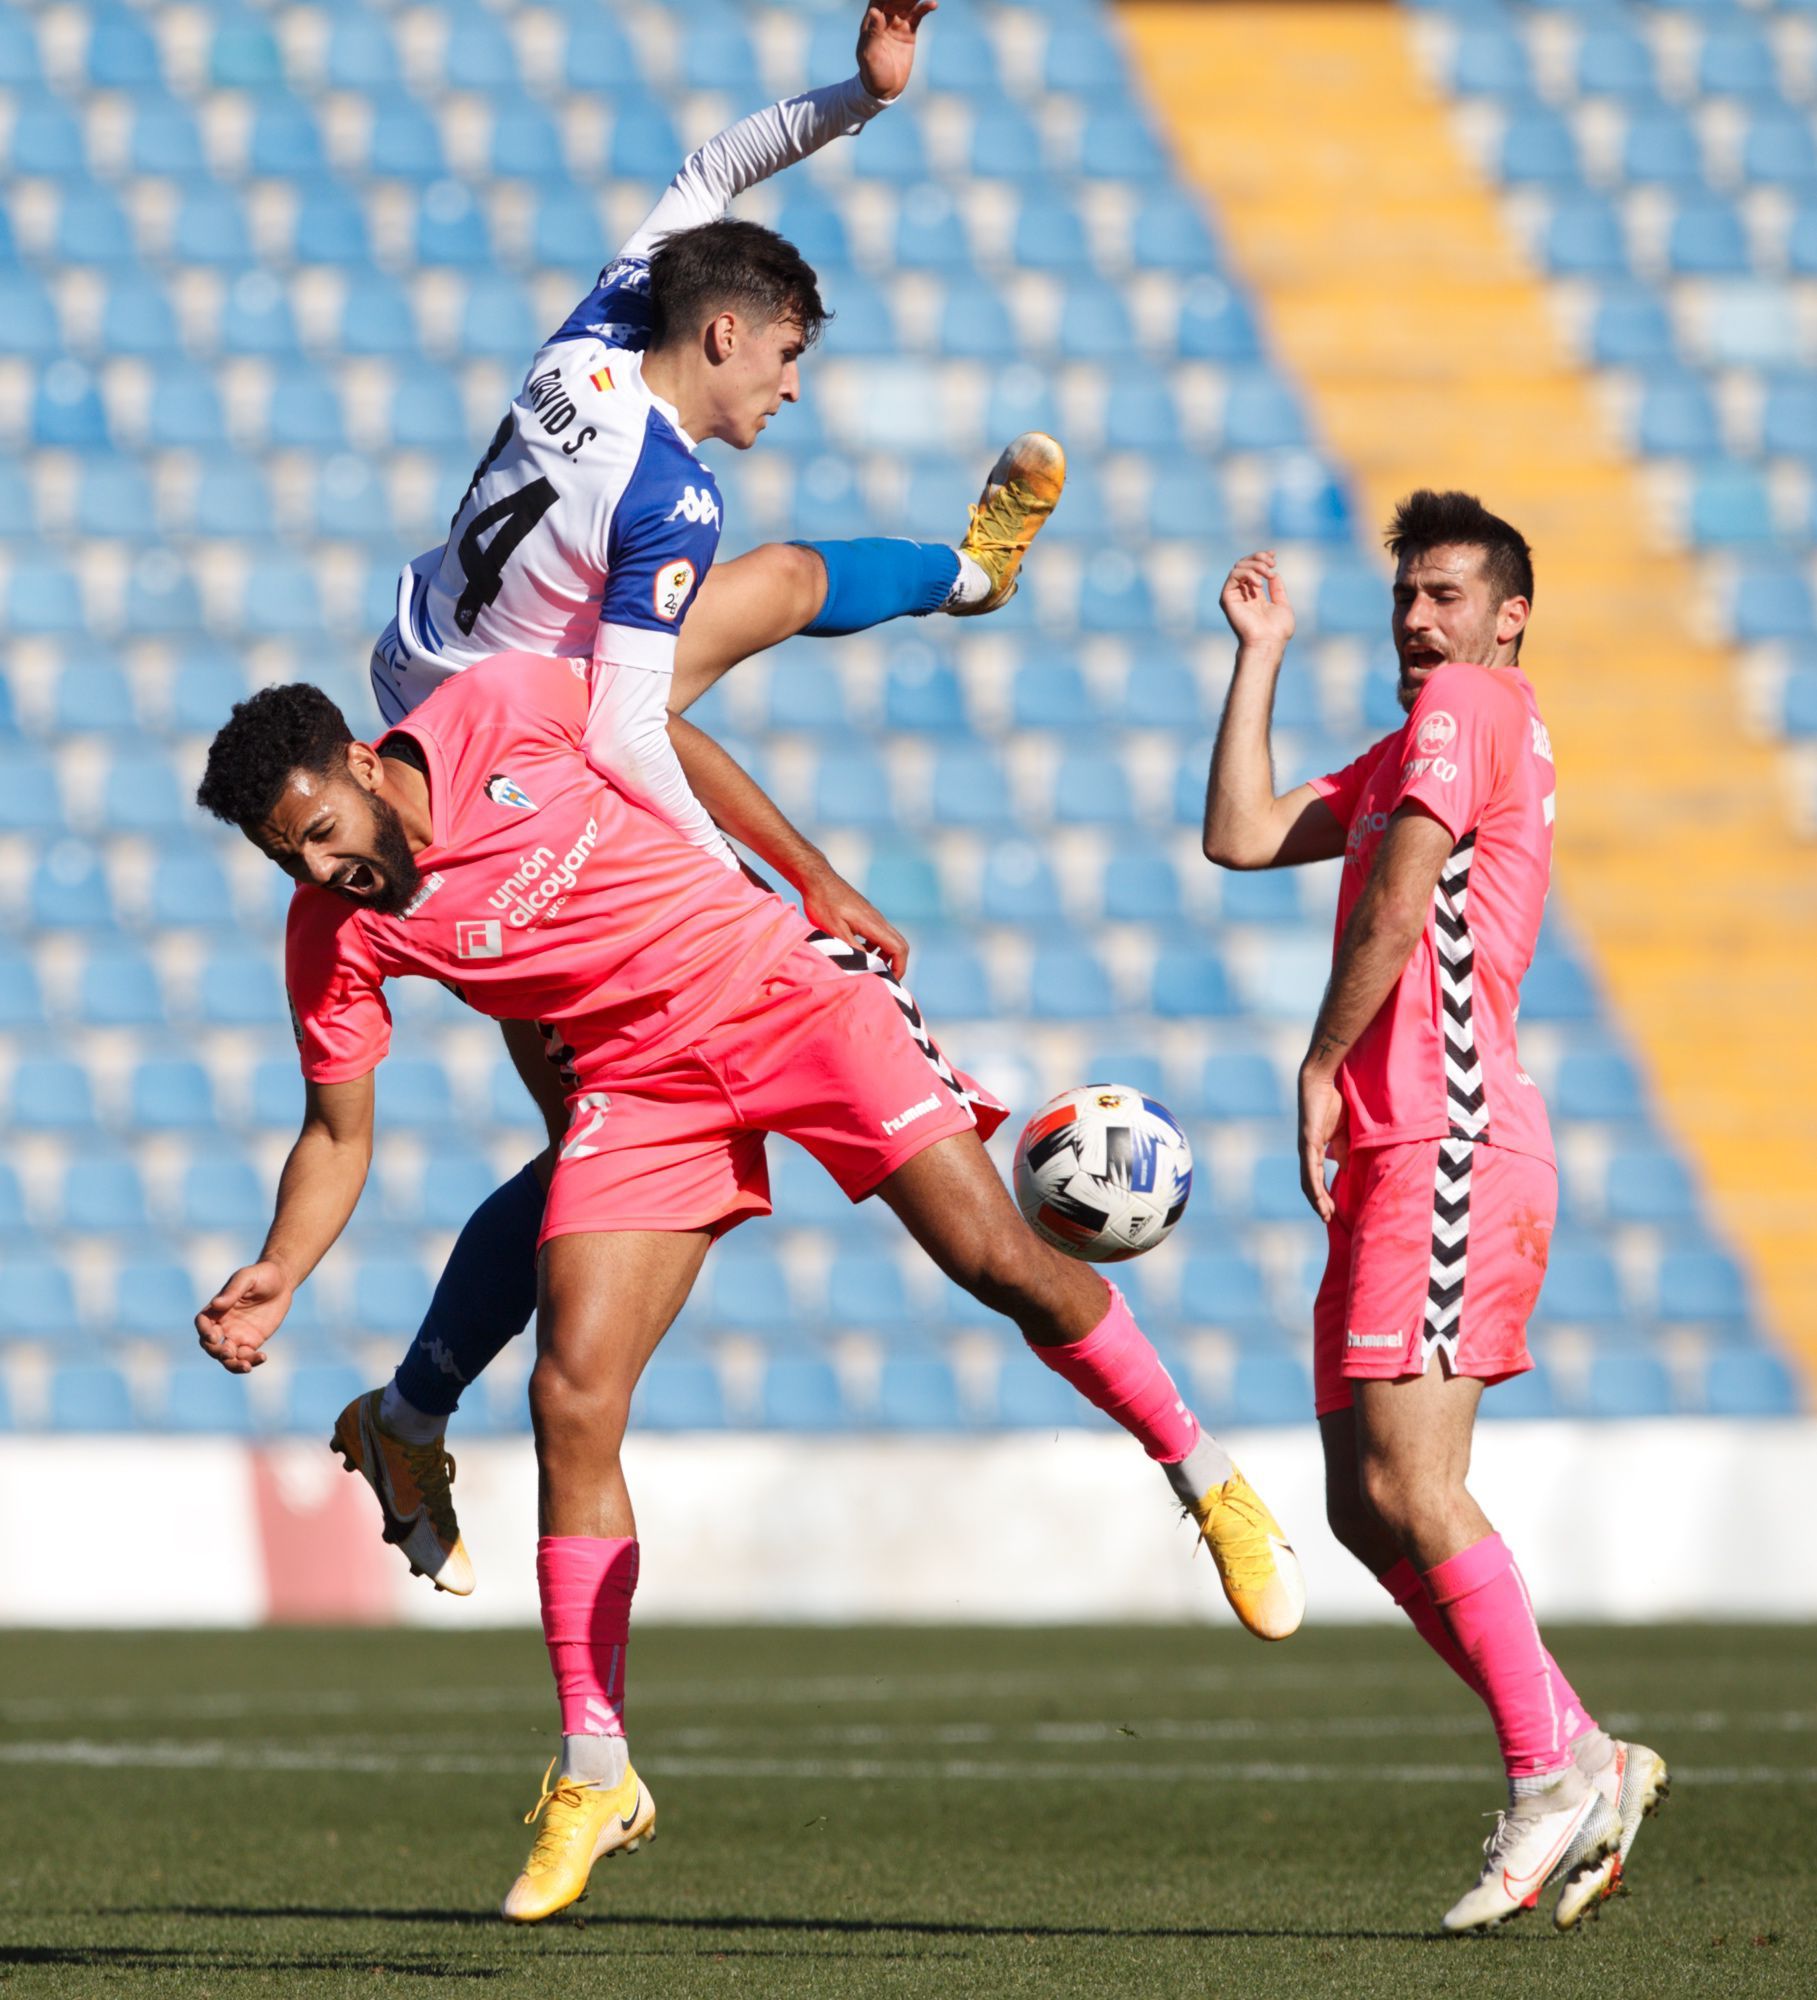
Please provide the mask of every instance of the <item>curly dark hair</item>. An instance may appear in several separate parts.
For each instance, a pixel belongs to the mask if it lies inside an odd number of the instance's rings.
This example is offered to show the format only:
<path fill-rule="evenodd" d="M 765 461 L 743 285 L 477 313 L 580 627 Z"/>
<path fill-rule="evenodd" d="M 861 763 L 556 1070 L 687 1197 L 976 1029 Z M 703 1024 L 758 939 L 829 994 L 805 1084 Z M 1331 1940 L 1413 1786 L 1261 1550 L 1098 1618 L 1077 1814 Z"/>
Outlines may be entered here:
<path fill-rule="evenodd" d="M 761 325 L 792 317 L 800 321 L 804 346 L 812 345 L 832 315 L 821 301 L 816 273 L 791 242 L 761 225 L 737 218 L 724 218 L 673 233 L 661 242 L 650 259 L 653 349 L 673 339 L 687 339 L 719 312 L 733 309 Z"/>
<path fill-rule="evenodd" d="M 266 688 L 237 704 L 211 744 L 203 777 L 196 793 L 197 803 L 216 817 L 245 831 L 268 820 L 293 772 L 300 769 L 326 776 L 345 765 L 345 747 L 356 739 L 343 714 L 328 694 L 308 683 L 291 683 Z"/>

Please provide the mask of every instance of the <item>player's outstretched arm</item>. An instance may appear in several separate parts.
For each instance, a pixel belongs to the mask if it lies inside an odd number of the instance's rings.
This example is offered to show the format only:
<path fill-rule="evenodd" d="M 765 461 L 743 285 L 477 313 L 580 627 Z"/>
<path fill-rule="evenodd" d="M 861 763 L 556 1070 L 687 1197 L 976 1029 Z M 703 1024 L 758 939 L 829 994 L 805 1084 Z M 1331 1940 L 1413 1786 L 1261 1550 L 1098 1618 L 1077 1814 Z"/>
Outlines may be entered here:
<path fill-rule="evenodd" d="M 1294 614 L 1272 550 L 1242 558 L 1231 570 L 1219 602 L 1238 640 L 1235 666 L 1209 770 L 1202 849 L 1210 861 L 1229 868 L 1252 869 L 1298 865 L 1342 854 L 1345 829 L 1310 783 L 1276 796 L 1270 743 L 1271 716 L 1276 681 L 1294 630 Z"/>
<path fill-rule="evenodd" d="M 308 1084 L 303 1126 L 287 1159 L 279 1184 L 274 1218 L 257 1262 L 237 1270 L 197 1315 L 195 1323 L 202 1348 L 231 1372 L 247 1373 L 265 1361 L 264 1346 L 281 1325 L 296 1290 L 336 1240 L 352 1214 L 364 1185 L 372 1150 L 374 1087 L 372 1074 L 336 1084 Z"/>
<path fill-rule="evenodd" d="M 902 978 L 909 956 L 908 942 L 882 914 L 832 867 L 826 856 L 793 825 L 756 782 L 722 746 L 695 725 L 673 715 L 668 727 L 681 767 L 692 790 L 721 830 L 777 871 L 801 893 L 805 915 L 817 926 L 855 947 L 868 946 L 885 958 L 896 978 Z"/>
<path fill-rule="evenodd" d="M 904 91 L 912 74 L 916 31 L 937 0 L 877 0 L 865 9 L 860 28 L 855 76 L 843 82 L 815 89 L 755 112 L 712 137 L 686 159 L 658 203 L 618 253 L 620 258 L 645 258 L 665 236 L 718 219 L 737 195 L 819 150 L 834 139 L 858 130 Z"/>

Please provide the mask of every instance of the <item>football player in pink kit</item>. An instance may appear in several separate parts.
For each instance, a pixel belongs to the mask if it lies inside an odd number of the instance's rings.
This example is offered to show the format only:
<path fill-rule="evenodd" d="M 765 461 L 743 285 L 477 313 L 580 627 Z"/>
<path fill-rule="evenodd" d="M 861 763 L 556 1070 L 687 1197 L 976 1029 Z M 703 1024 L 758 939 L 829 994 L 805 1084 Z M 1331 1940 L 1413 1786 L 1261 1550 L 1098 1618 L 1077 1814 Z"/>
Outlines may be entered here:
<path fill-rule="evenodd" d="M 566 1069 L 570 1117 L 541 1221 L 538 1356 L 530 1390 L 541 1484 L 538 1590 L 563 1713 L 562 1779 L 538 1802 L 545 1821 L 503 1913 L 535 1921 L 579 1897 L 595 1860 L 648 1834 L 655 1811 L 624 1750 L 623 1661 L 639 1547 L 618 1454 L 633 1388 L 719 1234 L 769 1208 L 763 1136 L 784 1132 L 816 1156 L 853 1201 L 877 1192 L 946 1274 L 1015 1322 L 1039 1357 L 1144 1444 L 1211 1548 L 1232 1607 L 1259 1637 L 1287 1637 L 1305 1601 L 1297 1560 L 1262 1502 L 1189 1410 L 1115 1289 L 1036 1238 L 1019 1217 L 980 1142 L 1007 1114 L 940 1055 L 909 996 L 873 965 L 604 779 L 586 755 L 597 670 L 587 661 L 504 654 L 449 680 L 375 746 L 355 742 L 333 702 L 307 684 L 270 688 L 239 705 L 211 747 L 199 802 L 246 834 L 299 882 L 288 925 L 287 974 L 308 1091 L 305 1125 L 283 1172 L 274 1222 L 257 1262 L 234 1273 L 196 1320 L 203 1347 L 235 1372 L 247 1372 L 358 1202 L 371 1150 L 374 1070 L 390 1039 L 383 981 L 410 974 L 436 979 L 494 1018 L 542 1021 Z"/>
<path fill-rule="evenodd" d="M 1334 966 L 1299 1078 L 1302 1187 L 1329 1232 L 1329 1263 L 1314 1307 L 1314 1376 L 1332 1529 L 1490 1711 L 1511 1786 L 1511 1808 L 1498 1817 L 1479 1882 L 1444 1917 L 1447 1931 L 1489 1930 L 1561 1884 L 1554 1922 L 1566 1930 L 1615 1887 L 1641 1821 L 1665 1793 L 1666 1767 L 1656 1753 L 1602 1732 L 1545 1648 L 1520 1571 L 1466 1486 L 1473 1426 L 1482 1390 L 1530 1367 L 1524 1330 L 1543 1281 L 1558 1192 L 1545 1104 L 1521 1065 L 1514 1034 L 1519 987 L 1538 938 L 1551 868 L 1555 777 L 1549 736 L 1518 657 L 1534 594 L 1530 552 L 1522 536 L 1468 494 L 1418 491 L 1399 506 L 1387 542 L 1397 564 L 1392 624 L 1406 724 L 1344 769 L 1276 796 L 1268 747 L 1274 687 L 1295 619 L 1271 551 L 1234 566 L 1221 602 L 1240 643 L 1207 785 L 1206 857 L 1232 869 L 1289 866 L 1343 856 Z"/>

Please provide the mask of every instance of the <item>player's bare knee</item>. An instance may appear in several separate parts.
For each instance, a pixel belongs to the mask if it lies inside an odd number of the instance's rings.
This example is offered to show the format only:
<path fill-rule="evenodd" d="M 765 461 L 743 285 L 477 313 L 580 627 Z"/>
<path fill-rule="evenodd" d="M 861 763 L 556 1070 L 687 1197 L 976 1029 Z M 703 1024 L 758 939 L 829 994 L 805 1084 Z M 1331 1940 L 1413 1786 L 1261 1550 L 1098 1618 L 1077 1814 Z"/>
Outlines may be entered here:
<path fill-rule="evenodd" d="M 595 1462 L 603 1455 L 614 1456 L 628 1416 L 628 1397 L 613 1381 L 591 1381 L 573 1371 L 557 1356 L 546 1352 L 539 1357 L 530 1377 L 529 1402 L 539 1453 L 579 1451 Z"/>
<path fill-rule="evenodd" d="M 778 568 L 778 581 L 785 590 L 798 629 L 803 629 L 817 617 L 825 604 L 827 589 L 827 574 L 824 561 L 814 549 L 795 544 L 779 545 L 784 561 Z"/>

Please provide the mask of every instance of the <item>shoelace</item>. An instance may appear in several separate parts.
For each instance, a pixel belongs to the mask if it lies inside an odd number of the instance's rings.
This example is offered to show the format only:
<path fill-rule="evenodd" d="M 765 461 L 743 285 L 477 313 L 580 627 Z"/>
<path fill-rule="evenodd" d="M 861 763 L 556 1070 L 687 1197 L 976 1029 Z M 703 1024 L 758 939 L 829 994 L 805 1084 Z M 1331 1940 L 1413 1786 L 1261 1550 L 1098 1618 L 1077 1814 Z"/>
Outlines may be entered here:
<path fill-rule="evenodd" d="M 1256 1512 L 1252 1491 L 1240 1485 L 1232 1495 L 1209 1508 L 1202 1524 L 1202 1538 L 1207 1536 L 1215 1519 L 1219 1525 L 1218 1547 L 1223 1553 L 1223 1571 L 1238 1589 L 1255 1590 L 1264 1587 L 1275 1569 L 1274 1555 L 1268 1544 L 1268 1530 Z M 1232 1516 L 1239 1525 L 1239 1533 L 1233 1537 L 1227 1524 Z M 1186 1518 L 1196 1519 L 1188 1509 Z"/>
<path fill-rule="evenodd" d="M 568 1831 L 552 1807 L 576 1811 L 585 1806 L 584 1787 L 576 1781 L 563 1778 L 552 1789 L 548 1781 L 556 1769 L 556 1760 L 552 1758 L 544 1773 L 539 1799 L 524 1816 L 524 1824 L 529 1825 L 548 1812 L 524 1867 L 527 1874 L 544 1872 L 561 1860 Z"/>
<path fill-rule="evenodd" d="M 444 1543 L 453 1543 L 458 1533 L 451 1491 L 457 1463 L 440 1441 L 436 1440 L 420 1445 L 400 1443 L 399 1447 L 425 1505 L 438 1536 Z"/>
<path fill-rule="evenodd" d="M 970 550 L 1010 554 L 1016 552 L 1021 542 L 1021 526 L 1031 505 L 1020 481 L 1011 479 L 983 501 L 968 508 L 969 524 L 965 542 Z"/>

